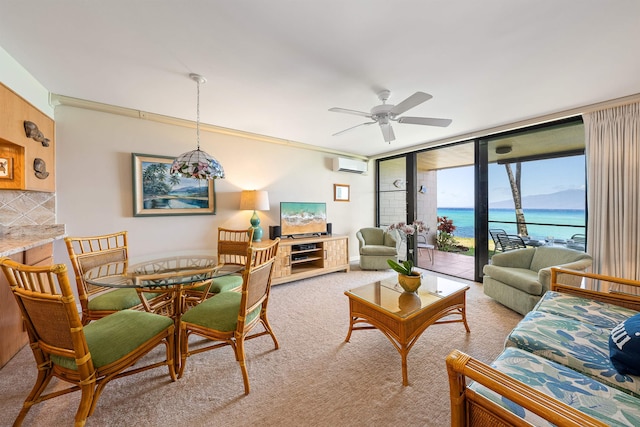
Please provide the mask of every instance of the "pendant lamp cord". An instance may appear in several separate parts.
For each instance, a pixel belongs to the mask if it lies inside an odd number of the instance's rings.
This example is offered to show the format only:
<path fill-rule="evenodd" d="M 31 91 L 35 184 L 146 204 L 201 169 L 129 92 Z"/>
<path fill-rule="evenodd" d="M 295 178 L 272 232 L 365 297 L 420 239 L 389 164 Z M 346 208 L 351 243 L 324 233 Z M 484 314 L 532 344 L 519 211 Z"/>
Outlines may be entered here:
<path fill-rule="evenodd" d="M 200 150 L 200 126 L 199 128 L 200 120 L 200 80 L 198 80 L 197 83 L 197 119 L 196 123 L 197 145 L 197 150 Z"/>

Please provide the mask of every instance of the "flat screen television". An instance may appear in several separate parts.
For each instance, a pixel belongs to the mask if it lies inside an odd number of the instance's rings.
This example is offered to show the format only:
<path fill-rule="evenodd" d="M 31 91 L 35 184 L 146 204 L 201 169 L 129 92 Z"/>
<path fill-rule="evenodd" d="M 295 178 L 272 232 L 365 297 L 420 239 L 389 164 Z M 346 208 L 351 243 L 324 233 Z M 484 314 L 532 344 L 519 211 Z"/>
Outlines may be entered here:
<path fill-rule="evenodd" d="M 280 202 L 280 217 L 281 237 L 291 236 L 308 235 L 326 233 L 327 229 L 326 202 Z"/>

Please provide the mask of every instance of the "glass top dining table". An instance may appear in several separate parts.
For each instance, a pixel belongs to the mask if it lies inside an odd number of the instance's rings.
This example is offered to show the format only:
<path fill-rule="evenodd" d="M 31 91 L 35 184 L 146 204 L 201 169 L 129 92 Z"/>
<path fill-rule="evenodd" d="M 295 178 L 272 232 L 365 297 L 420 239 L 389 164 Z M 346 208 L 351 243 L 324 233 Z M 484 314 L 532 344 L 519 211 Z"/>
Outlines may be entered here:
<path fill-rule="evenodd" d="M 91 268 L 84 273 L 84 278 L 87 283 L 97 286 L 109 288 L 135 288 L 145 311 L 168 316 L 174 319 L 175 325 L 175 335 L 174 364 L 177 372 L 180 367 L 181 360 L 180 349 L 180 319 L 183 313 L 192 305 L 198 304 L 208 297 L 210 284 L 215 278 L 241 272 L 245 266 L 237 265 L 218 265 L 218 257 L 207 254 L 177 254 L 166 256 L 141 258 L 108 263 Z M 204 286 L 191 305 L 188 301 L 187 293 Z"/>
<path fill-rule="evenodd" d="M 108 263 L 91 268 L 84 273 L 84 278 L 87 283 L 97 286 L 116 288 L 166 288 L 197 283 L 242 271 L 245 267 L 237 265 L 223 265 L 218 268 L 218 260 L 216 256 L 203 254 L 181 254 L 174 255 L 126 260 Z"/>

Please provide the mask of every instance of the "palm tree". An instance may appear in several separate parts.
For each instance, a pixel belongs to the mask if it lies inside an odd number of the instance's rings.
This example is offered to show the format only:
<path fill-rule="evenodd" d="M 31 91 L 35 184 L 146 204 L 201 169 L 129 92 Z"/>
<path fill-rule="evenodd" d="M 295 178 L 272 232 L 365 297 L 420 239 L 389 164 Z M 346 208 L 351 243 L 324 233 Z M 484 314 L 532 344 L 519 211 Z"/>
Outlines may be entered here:
<path fill-rule="evenodd" d="M 508 177 L 514 202 L 515 208 L 517 227 L 517 234 L 524 236 L 528 236 L 528 233 L 524 213 L 522 207 L 521 184 L 521 162 L 516 162 L 516 172 L 514 176 L 510 163 L 505 163 L 505 167 Z"/>
<path fill-rule="evenodd" d="M 163 195 L 168 193 L 172 187 L 171 183 L 166 182 L 168 169 L 167 165 L 160 163 L 152 163 L 143 169 L 143 195 L 148 196 Z"/>

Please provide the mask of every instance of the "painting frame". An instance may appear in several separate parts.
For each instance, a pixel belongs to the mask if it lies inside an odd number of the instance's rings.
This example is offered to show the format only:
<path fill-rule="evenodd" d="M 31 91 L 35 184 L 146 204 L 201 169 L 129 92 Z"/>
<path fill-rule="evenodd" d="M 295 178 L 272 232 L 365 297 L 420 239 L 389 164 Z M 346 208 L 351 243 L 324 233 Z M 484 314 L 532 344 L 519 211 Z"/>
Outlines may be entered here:
<path fill-rule="evenodd" d="M 133 217 L 164 216 L 205 215 L 216 215 L 215 180 L 198 180 L 193 178 L 173 177 L 168 173 L 175 157 L 149 154 L 132 153 L 133 208 Z M 159 182 L 155 182 L 151 191 L 144 186 L 145 181 L 144 176 L 149 167 L 153 167 L 154 172 L 149 172 L 152 178 L 158 176 Z M 166 186 L 170 186 L 168 192 Z M 202 185 L 207 187 L 202 189 Z"/>
<path fill-rule="evenodd" d="M 13 158 L 6 156 L 0 156 L 0 179 L 4 179 L 13 180 Z"/>
<path fill-rule="evenodd" d="M 350 200 L 350 186 L 346 184 L 334 184 L 334 201 L 343 202 L 349 202 Z"/>

